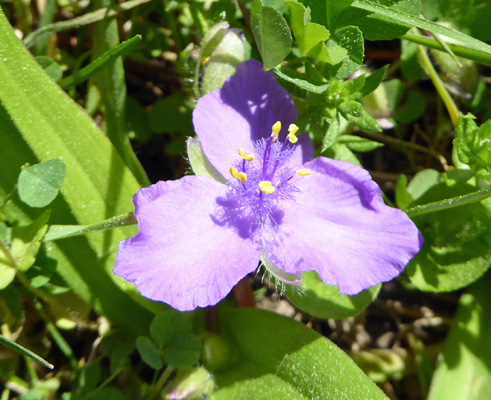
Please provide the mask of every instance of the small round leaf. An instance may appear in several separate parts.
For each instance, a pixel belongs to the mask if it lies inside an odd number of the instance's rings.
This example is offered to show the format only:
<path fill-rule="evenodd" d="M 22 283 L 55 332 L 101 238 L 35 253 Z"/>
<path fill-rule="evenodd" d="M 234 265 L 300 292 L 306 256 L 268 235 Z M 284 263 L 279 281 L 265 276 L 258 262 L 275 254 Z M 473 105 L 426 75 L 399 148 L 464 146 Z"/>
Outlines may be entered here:
<path fill-rule="evenodd" d="M 136 341 L 136 346 L 139 353 L 143 361 L 151 367 L 155 369 L 162 369 L 163 365 L 160 354 L 157 347 L 153 341 L 147 337 L 143 336 L 139 336 Z"/>
<path fill-rule="evenodd" d="M 65 177 L 66 167 L 62 160 L 58 159 L 52 159 L 29 167 L 25 169 L 20 173 L 18 181 L 18 191 L 20 199 L 25 203 L 32 207 L 44 207 L 51 203 L 56 197 L 63 182 Z"/>
<path fill-rule="evenodd" d="M 195 334 L 184 334 L 175 338 L 163 351 L 163 357 L 167 364 L 175 368 L 184 368 L 191 367 L 199 361 L 201 353 L 201 341 Z"/>

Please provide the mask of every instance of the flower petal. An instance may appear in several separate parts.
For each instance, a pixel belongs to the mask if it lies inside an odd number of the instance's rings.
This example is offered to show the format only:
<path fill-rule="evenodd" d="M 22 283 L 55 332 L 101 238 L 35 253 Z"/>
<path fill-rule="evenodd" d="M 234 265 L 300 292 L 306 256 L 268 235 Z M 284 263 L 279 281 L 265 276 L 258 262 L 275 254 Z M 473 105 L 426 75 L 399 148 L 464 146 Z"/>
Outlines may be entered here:
<path fill-rule="evenodd" d="M 421 248 L 423 241 L 422 236 L 414 224 L 405 213 L 397 209 L 386 206 L 383 202 L 380 189 L 371 179 L 368 172 L 351 163 L 319 157 L 301 167 L 312 171 L 311 176 L 297 177 L 295 183 L 300 191 L 295 194 L 295 198 L 282 204 L 283 215 L 277 227 L 277 232 L 266 232 L 263 238 L 268 256 L 275 265 L 288 273 L 297 273 L 315 269 L 325 284 L 338 285 L 341 294 L 355 294 L 373 285 L 390 280 L 398 275 L 409 261 Z"/>
<path fill-rule="evenodd" d="M 204 96 L 199 100 L 193 113 L 193 123 L 198 137 L 206 155 L 215 168 L 225 177 L 229 177 L 229 169 L 238 158 L 237 148 L 241 147 L 248 154 L 254 151 L 252 142 L 271 135 L 272 126 L 278 120 L 282 122 L 281 140 L 286 137 L 288 126 L 296 120 L 298 115 L 290 95 L 275 81 L 273 73 L 264 71 L 261 64 L 253 59 L 238 65 L 236 74 L 227 80 L 222 88 Z M 313 158 L 313 145 L 306 133 L 299 136 L 294 155 L 292 157 L 292 165 L 299 165 Z"/>
<path fill-rule="evenodd" d="M 240 237 L 234 229 L 218 225 L 214 222 L 211 215 L 217 207 L 216 199 L 224 195 L 228 187 L 207 177 L 188 176 L 176 181 L 161 182 L 141 190 L 134 196 L 135 212 L 139 227 L 139 234 L 120 243 L 114 270 L 115 274 L 133 282 L 142 295 L 153 300 L 162 301 L 181 311 L 212 305 L 223 299 L 240 279 L 257 268 L 260 255 L 260 251 L 252 240 Z"/>

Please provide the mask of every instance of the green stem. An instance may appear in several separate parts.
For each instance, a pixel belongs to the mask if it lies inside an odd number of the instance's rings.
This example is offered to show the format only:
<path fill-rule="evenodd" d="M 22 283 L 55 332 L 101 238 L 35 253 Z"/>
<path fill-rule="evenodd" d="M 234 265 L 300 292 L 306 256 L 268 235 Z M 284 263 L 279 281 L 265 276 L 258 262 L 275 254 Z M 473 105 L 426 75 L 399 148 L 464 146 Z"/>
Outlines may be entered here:
<path fill-rule="evenodd" d="M 464 46 L 458 45 L 446 44 L 452 50 L 455 55 L 484 65 L 491 66 L 491 54 Z M 402 39 L 431 48 L 436 50 L 445 51 L 444 47 L 436 40 L 432 38 L 420 35 L 410 34 L 406 34 L 399 37 Z"/>
<path fill-rule="evenodd" d="M 45 360 L 41 357 L 31 351 L 20 345 L 0 335 L 0 343 L 13 350 L 31 358 L 38 362 L 44 366 L 49 369 L 53 369 L 54 367 L 52 364 Z"/>
<path fill-rule="evenodd" d="M 113 217 L 91 225 L 51 225 L 43 239 L 43 241 L 50 241 L 81 235 L 92 232 L 107 229 L 132 225 L 136 224 L 137 222 L 133 212 Z"/>
<path fill-rule="evenodd" d="M 76 28 L 115 16 L 120 12 L 125 11 L 145 3 L 152 1 L 153 0 L 132 0 L 116 5 L 100 9 L 66 21 L 63 21 L 48 25 L 33 32 L 24 38 L 24 45 L 29 48 L 41 37 L 47 34 L 53 33 L 69 29 Z"/>
<path fill-rule="evenodd" d="M 66 341 L 58 330 L 55 325 L 48 317 L 44 311 L 43 306 L 37 300 L 34 304 L 36 309 L 40 314 L 44 321 L 47 329 L 54 341 L 65 356 L 70 360 L 70 364 L 73 370 L 77 368 L 77 361 L 70 346 Z"/>
<path fill-rule="evenodd" d="M 452 121 L 452 124 L 455 126 L 458 120 L 460 113 L 455 103 L 452 98 L 448 92 L 445 88 L 438 74 L 434 68 L 428 56 L 424 47 L 418 44 L 418 51 L 425 68 L 436 89 L 443 101 L 446 107 Z"/>
<path fill-rule="evenodd" d="M 62 89 L 66 90 L 88 79 L 92 75 L 104 67 L 113 60 L 126 52 L 131 48 L 142 40 L 141 35 L 137 35 L 132 38 L 123 42 L 107 51 L 101 56 L 93 61 L 88 65 L 60 81 L 59 85 Z"/>
<path fill-rule="evenodd" d="M 159 378 L 155 386 L 155 392 L 158 393 L 160 392 L 164 385 L 167 381 L 170 376 L 174 370 L 174 368 L 170 366 L 167 366 L 160 377 Z"/>
<path fill-rule="evenodd" d="M 491 197 L 491 189 L 487 189 L 489 190 L 480 191 L 443 200 L 415 206 L 405 211 L 411 218 L 425 214 L 441 211 L 470 204 L 481 201 L 487 198 Z"/>

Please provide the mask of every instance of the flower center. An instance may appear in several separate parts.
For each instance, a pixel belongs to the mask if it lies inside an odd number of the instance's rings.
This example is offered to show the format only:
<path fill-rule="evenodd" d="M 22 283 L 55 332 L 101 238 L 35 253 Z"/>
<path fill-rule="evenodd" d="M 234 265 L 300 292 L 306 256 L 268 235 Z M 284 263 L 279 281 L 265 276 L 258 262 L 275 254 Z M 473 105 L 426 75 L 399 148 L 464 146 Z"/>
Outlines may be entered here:
<path fill-rule="evenodd" d="M 259 228 L 275 227 L 281 223 L 283 215 L 280 205 L 281 201 L 293 198 L 298 189 L 295 185 L 295 175 L 306 176 L 310 175 L 310 170 L 302 169 L 295 171 L 288 164 L 298 139 L 296 135 L 298 127 L 292 123 L 288 129 L 288 134 L 283 143 L 278 138 L 281 128 L 281 122 L 277 121 L 272 128 L 272 133 L 269 138 L 256 141 L 252 153 L 247 153 L 241 148 L 237 149 L 240 157 L 230 169 L 231 178 L 227 183 L 229 190 L 225 198 L 216 199 L 221 209 L 214 217 L 219 223 L 234 226 L 241 236 L 253 238 L 259 242 L 261 238 L 255 235 Z"/>

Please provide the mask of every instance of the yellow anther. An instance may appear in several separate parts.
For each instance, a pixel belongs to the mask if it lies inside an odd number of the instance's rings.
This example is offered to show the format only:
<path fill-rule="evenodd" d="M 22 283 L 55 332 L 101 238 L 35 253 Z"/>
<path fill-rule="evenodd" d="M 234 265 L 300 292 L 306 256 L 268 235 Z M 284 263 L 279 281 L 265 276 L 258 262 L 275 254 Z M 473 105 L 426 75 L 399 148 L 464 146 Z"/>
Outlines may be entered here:
<path fill-rule="evenodd" d="M 276 141 L 278 138 L 279 133 L 281 129 L 281 121 L 277 121 L 272 127 L 272 132 L 271 136 L 273 137 L 273 141 Z"/>
<path fill-rule="evenodd" d="M 254 159 L 254 155 L 253 154 L 249 154 L 249 155 L 244 152 L 242 148 L 238 148 L 238 151 L 240 155 L 244 160 L 248 161 L 252 161 Z"/>
<path fill-rule="evenodd" d="M 288 137 L 289 141 L 293 144 L 297 142 L 298 140 L 296 133 L 298 132 L 299 128 L 298 126 L 294 124 L 290 124 L 288 129 L 289 133 Z"/>
<path fill-rule="evenodd" d="M 312 174 L 311 170 L 305 169 L 299 169 L 301 170 L 297 170 L 296 173 L 297 174 L 301 176 L 308 176 Z"/>
<path fill-rule="evenodd" d="M 274 193 L 275 189 L 272 185 L 270 181 L 262 181 L 259 183 L 259 187 L 262 193 L 270 194 Z"/>
<path fill-rule="evenodd" d="M 247 181 L 247 177 L 245 173 L 241 172 L 238 172 L 236 168 L 232 167 L 230 169 L 231 176 L 239 180 L 244 183 L 245 182 Z"/>

